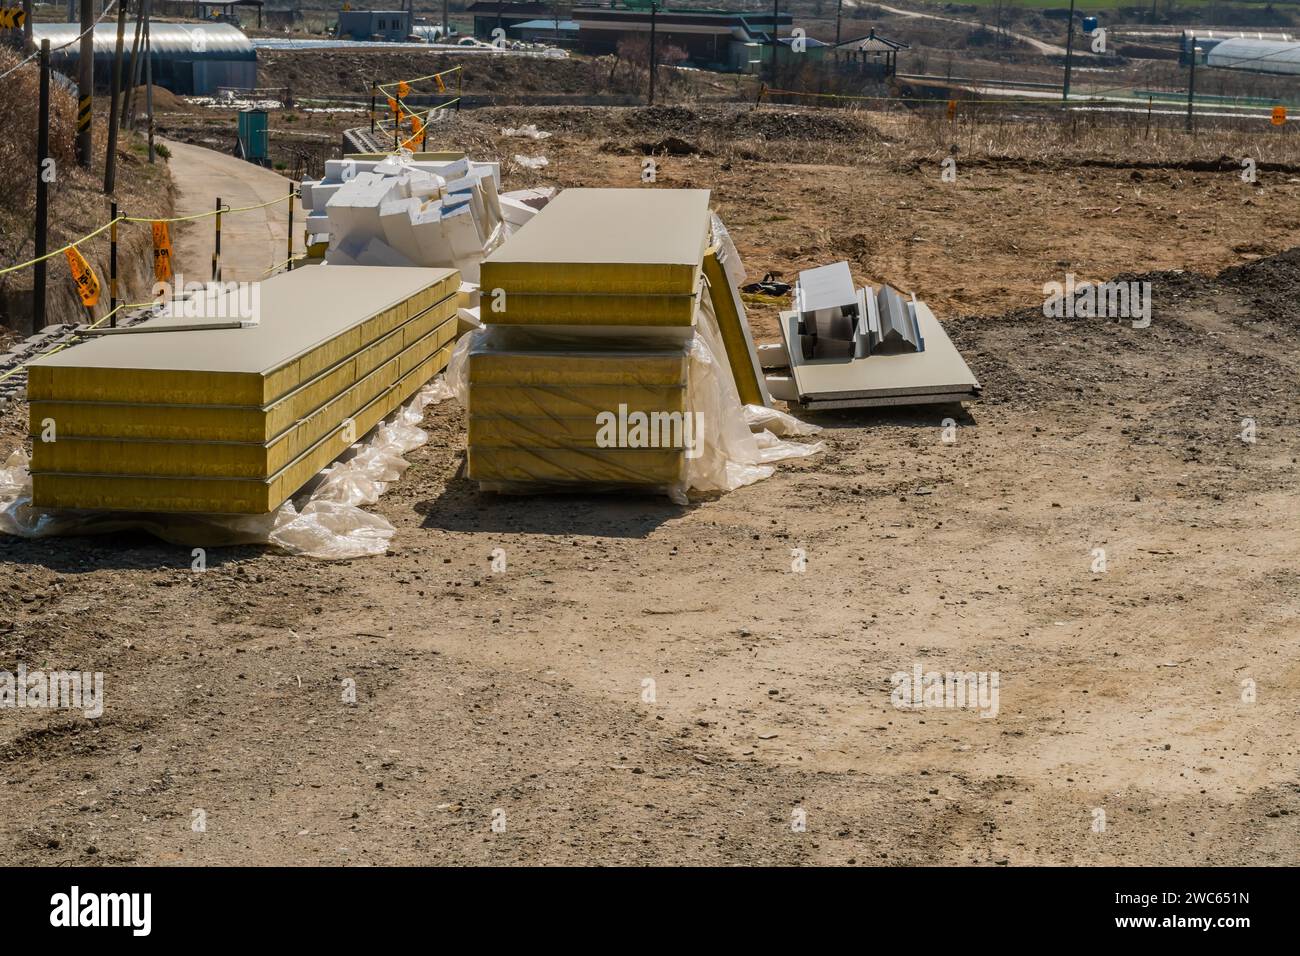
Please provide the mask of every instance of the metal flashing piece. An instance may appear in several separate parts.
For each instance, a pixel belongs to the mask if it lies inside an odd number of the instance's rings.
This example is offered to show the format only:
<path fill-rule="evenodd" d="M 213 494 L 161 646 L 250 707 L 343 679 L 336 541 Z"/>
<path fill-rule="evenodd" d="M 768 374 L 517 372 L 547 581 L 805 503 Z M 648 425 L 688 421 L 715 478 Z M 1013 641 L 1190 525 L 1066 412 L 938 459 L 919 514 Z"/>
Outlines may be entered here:
<path fill-rule="evenodd" d="M 892 290 L 892 297 L 883 297 L 868 289 L 866 299 L 868 326 L 872 323 L 871 305 L 874 300 L 879 307 L 881 328 L 901 319 L 902 331 L 924 346 L 921 350 L 873 351 L 870 355 L 843 357 L 807 356 L 802 347 L 801 314 L 796 311 L 781 312 L 780 325 L 790 364 L 790 378 L 800 406 L 807 409 L 868 407 L 884 405 L 912 405 L 976 400 L 980 395 L 979 383 L 928 307 L 915 299 L 909 302 Z M 777 395 L 770 375 L 769 388 Z"/>
<path fill-rule="evenodd" d="M 794 292 L 794 303 L 800 319 L 802 353 L 808 358 L 826 358 L 850 356 L 854 353 L 854 340 L 857 333 L 860 315 L 857 295 L 847 262 L 838 262 L 827 266 L 801 271 Z"/>
<path fill-rule="evenodd" d="M 915 312 L 915 295 L 910 302 L 904 299 L 901 294 L 888 285 L 883 285 L 874 297 L 878 307 L 878 328 L 869 351 L 890 354 L 905 352 L 920 352 L 924 350 L 924 341 Z"/>

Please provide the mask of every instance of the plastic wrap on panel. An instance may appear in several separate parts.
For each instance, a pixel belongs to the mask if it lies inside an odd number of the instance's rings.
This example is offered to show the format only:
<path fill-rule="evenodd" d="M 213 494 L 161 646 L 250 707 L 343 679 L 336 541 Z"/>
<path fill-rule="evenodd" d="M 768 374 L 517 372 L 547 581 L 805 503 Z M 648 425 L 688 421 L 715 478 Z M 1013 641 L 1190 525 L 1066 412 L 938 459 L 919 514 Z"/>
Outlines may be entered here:
<path fill-rule="evenodd" d="M 685 343 L 670 345 L 652 336 L 612 338 L 595 330 L 555 332 L 491 326 L 464 335 L 453 353 L 446 376 L 449 390 L 468 410 L 470 423 L 467 475 L 487 491 L 530 493 L 549 491 L 655 490 L 685 504 L 689 493 L 727 492 L 770 476 L 776 462 L 817 453 L 823 446 L 788 443 L 767 429 L 755 434 L 739 397 L 721 333 L 709 301 L 703 298 L 695 334 Z M 796 419 L 779 412 L 756 421 L 784 434 L 810 434 Z"/>
<path fill-rule="evenodd" d="M 808 436 L 822 432 L 822 426 L 804 422 L 789 413 L 762 405 L 750 404 L 745 406 L 744 413 L 751 430 L 758 431 L 766 430 L 778 437 Z"/>

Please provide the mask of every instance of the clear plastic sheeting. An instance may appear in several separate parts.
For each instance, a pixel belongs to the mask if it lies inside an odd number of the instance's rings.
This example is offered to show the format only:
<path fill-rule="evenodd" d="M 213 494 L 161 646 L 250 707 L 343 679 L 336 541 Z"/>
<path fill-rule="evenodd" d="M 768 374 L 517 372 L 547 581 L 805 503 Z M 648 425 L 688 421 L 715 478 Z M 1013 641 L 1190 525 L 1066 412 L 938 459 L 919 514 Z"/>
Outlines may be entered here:
<path fill-rule="evenodd" d="M 538 493 L 552 491 L 662 490 L 677 504 L 688 504 L 688 493 L 728 492 L 771 476 L 776 463 L 821 452 L 823 443 L 805 445 L 781 440 L 767 425 L 786 434 L 809 434 L 810 427 L 778 411 L 760 421 L 760 433 L 756 435 L 738 395 L 721 336 L 708 297 L 702 297 L 696 333 L 682 345 L 687 361 L 685 412 L 696 424 L 695 441 L 675 480 L 661 484 L 653 471 L 643 483 L 628 480 L 626 458 L 615 461 L 610 453 L 617 451 L 574 439 L 580 426 L 584 438 L 596 432 L 596 415 L 603 410 L 613 415 L 621 403 L 636 412 L 636 395 L 654 395 L 652 382 L 598 385 L 545 385 L 546 406 L 518 412 L 519 424 L 529 424 L 530 444 L 494 445 L 492 455 L 508 454 L 519 476 L 510 480 L 479 480 L 481 489 L 511 493 Z M 475 388 L 471 386 L 470 364 L 473 355 L 499 354 L 513 350 L 570 351 L 576 355 L 607 351 L 614 365 L 616 355 L 641 349 L 664 349 L 664 340 L 651 335 L 623 337 L 614 344 L 598 330 L 567 332 L 513 328 L 485 328 L 464 335 L 453 353 L 445 376 L 451 391 L 471 415 L 470 457 L 475 457 Z M 560 437 L 549 447 L 541 450 L 533 443 L 541 430 Z M 563 420 L 551 405 L 574 416 Z M 480 401 L 487 394 L 479 388 Z"/>
<path fill-rule="evenodd" d="M 767 431 L 778 437 L 808 436 L 822 432 L 822 426 L 804 422 L 784 411 L 760 405 L 751 404 L 744 406 L 744 415 L 751 429 L 755 431 Z"/>
<path fill-rule="evenodd" d="M 268 515 L 251 516 L 135 514 L 97 511 L 48 511 L 32 506 L 29 458 L 23 449 L 15 450 L 0 468 L 0 533 L 27 538 L 98 534 L 143 530 L 169 543 L 191 548 L 257 544 L 273 546 L 289 554 L 328 560 L 343 560 L 384 554 L 396 530 L 384 517 L 365 511 L 410 467 L 402 456 L 428 442 L 428 434 L 419 427 L 428 406 L 453 396 L 442 376 L 422 388 L 410 401 L 372 431 L 365 441 L 353 445 L 350 456 L 327 467 L 299 496 Z"/>

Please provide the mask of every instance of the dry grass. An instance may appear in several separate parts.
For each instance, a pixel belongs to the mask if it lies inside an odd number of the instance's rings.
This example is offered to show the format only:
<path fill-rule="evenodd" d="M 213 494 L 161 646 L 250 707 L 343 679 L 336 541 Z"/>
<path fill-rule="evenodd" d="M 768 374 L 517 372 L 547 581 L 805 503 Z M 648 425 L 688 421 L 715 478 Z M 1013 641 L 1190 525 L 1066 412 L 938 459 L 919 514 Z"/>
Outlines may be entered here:
<path fill-rule="evenodd" d="M 1044 111 L 1016 117 L 1003 107 L 963 105 L 955 121 L 949 122 L 941 110 L 918 113 L 876 115 L 875 121 L 888 138 L 907 145 L 910 158 L 925 160 L 950 153 L 954 145 L 964 158 L 1046 163 L 1108 162 L 1117 165 L 1148 165 L 1181 166 L 1198 163 L 1216 163 L 1225 157 L 1234 165 L 1244 156 L 1259 162 L 1290 167 L 1300 166 L 1300 138 L 1270 126 L 1265 118 L 1231 127 L 1210 125 L 1200 118 L 1195 135 L 1184 132 L 1182 117 L 1155 115 L 1148 129 L 1145 113 L 1097 112 L 1093 113 Z"/>
<path fill-rule="evenodd" d="M 0 267 L 22 262 L 34 255 L 34 239 L 39 77 L 37 62 L 31 61 L 0 83 L 0 168 L 11 171 L 5 188 L 0 191 Z M 92 160 L 87 170 L 75 162 L 75 98 L 57 82 L 51 82 L 50 156 L 55 160 L 55 178 L 50 184 L 49 247 L 54 249 L 87 234 L 110 219 L 110 198 L 102 193 L 107 136 L 107 96 L 96 97 Z M 115 196 L 122 212 L 136 216 L 159 216 L 171 213 L 170 179 L 165 163 L 147 164 L 144 138 L 123 130 L 119 139 Z M 49 322 L 78 321 L 86 316 L 78 305 L 62 256 L 50 259 L 47 315 Z M 0 277 L 0 325 L 24 326 L 30 313 L 31 268 Z M 126 288 L 132 290 L 147 256 L 148 239 L 138 227 L 124 227 L 119 260 Z M 79 247 L 102 277 L 108 260 L 108 235 L 104 234 Z M 0 49 L 0 73 L 12 67 L 21 59 L 8 49 Z"/>
<path fill-rule="evenodd" d="M 8 171 L 6 186 L 0 194 L 0 260 L 11 261 L 30 241 L 34 206 L 39 110 L 39 72 L 35 60 L 0 82 L 0 167 Z M 49 131 L 49 155 L 54 159 L 56 173 L 75 168 L 75 136 L 76 102 L 74 97 L 57 83 L 51 83 L 51 105 Z M 12 69 L 22 58 L 12 50 L 0 47 L 0 74 Z"/>
<path fill-rule="evenodd" d="M 755 110 L 751 103 L 678 105 L 649 108 L 544 107 L 499 107 L 462 112 L 449 132 L 462 147 L 481 146 L 480 139 L 491 140 L 500 126 L 531 122 L 550 132 L 594 138 L 606 153 L 654 152 L 672 137 L 699 151 L 733 161 L 822 165 L 907 167 L 955 154 L 963 161 L 1010 162 L 1020 164 L 1145 166 L 1155 164 L 1179 167 L 1201 164 L 1238 167 L 1241 157 L 1252 157 L 1258 164 L 1300 168 L 1300 137 L 1278 132 L 1262 119 L 1246 128 L 1227 129 L 1201 126 L 1194 136 L 1170 125 L 1171 117 L 1158 117 L 1148 132 L 1144 115 L 1124 113 L 1061 113 L 1048 109 L 1015 114 L 1003 107 L 963 104 L 954 122 L 948 121 L 942 108 L 844 109 L 766 104 Z"/>

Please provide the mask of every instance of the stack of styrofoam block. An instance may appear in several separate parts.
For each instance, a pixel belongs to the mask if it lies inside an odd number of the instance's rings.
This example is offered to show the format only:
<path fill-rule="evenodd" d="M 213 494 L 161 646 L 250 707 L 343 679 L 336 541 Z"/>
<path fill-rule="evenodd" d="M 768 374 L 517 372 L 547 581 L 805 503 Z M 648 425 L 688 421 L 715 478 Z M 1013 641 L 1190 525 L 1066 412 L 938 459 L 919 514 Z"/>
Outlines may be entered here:
<path fill-rule="evenodd" d="M 512 234 L 532 219 L 549 201 L 555 197 L 556 191 L 554 187 L 541 187 L 505 193 L 500 196 L 500 202 L 508 233 Z"/>
<path fill-rule="evenodd" d="M 499 164 L 473 161 L 463 158 L 354 158 L 327 161 L 325 179 L 302 182 L 303 206 L 308 210 L 307 233 L 317 241 L 328 241 L 325 262 L 336 265 L 439 266 L 457 268 L 468 282 L 477 281 L 480 260 L 499 245 L 509 232 L 499 194 Z"/>

